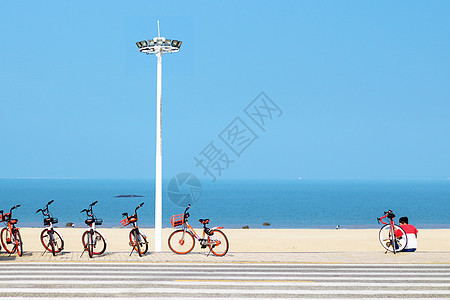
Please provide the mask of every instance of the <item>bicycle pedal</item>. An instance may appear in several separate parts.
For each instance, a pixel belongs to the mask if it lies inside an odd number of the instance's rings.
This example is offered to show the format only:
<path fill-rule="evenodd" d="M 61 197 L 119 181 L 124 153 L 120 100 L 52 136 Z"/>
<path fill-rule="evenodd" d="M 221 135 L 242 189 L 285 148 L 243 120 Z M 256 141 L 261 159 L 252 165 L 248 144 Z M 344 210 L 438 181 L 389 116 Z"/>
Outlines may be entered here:
<path fill-rule="evenodd" d="M 207 245 L 201 245 L 201 247 L 202 249 L 207 247 Z"/>

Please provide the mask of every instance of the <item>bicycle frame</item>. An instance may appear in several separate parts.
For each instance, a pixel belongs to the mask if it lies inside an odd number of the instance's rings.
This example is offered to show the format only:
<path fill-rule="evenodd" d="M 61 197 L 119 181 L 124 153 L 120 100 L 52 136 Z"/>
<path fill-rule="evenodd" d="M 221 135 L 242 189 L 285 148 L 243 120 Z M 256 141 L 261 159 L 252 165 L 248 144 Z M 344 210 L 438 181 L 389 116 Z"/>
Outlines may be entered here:
<path fill-rule="evenodd" d="M 220 241 L 218 241 L 213 237 L 214 236 L 208 233 L 212 231 L 212 230 L 219 229 L 223 229 L 223 227 L 218 227 L 208 228 L 206 227 L 206 223 L 203 223 L 203 232 L 202 237 L 199 236 L 188 222 L 189 215 L 186 211 L 190 208 L 190 204 L 185 211 L 184 214 L 184 220 L 183 228 L 184 232 L 188 231 L 193 235 L 195 239 L 199 241 L 202 246 L 214 245 L 218 246 L 220 243 Z M 208 242 L 207 236 L 208 236 L 214 240 L 213 242 Z"/>

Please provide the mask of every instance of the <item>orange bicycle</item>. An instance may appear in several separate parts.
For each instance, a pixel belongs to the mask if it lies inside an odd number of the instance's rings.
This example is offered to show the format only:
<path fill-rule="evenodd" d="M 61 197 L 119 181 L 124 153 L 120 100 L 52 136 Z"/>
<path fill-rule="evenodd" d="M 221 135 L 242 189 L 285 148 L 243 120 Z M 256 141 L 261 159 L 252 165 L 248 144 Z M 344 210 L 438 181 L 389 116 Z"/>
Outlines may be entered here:
<path fill-rule="evenodd" d="M 16 228 L 15 225 L 19 221 L 16 219 L 12 219 L 12 211 L 21 205 L 16 205 L 11 208 L 9 213 L 3 214 L 3 211 L 0 211 L 1 215 L 1 220 L 5 223 L 6 227 L 1 230 L 1 242 L 3 247 L 7 253 L 12 254 L 16 252 L 21 257 L 23 253 L 23 244 L 20 233 L 19 228 Z"/>
<path fill-rule="evenodd" d="M 132 247 L 132 251 L 130 253 L 130 257 L 134 250 L 141 256 L 148 251 L 148 244 L 146 236 L 139 230 L 137 223 L 138 219 L 137 214 L 137 210 L 142 207 L 144 203 L 142 203 L 135 208 L 135 213 L 129 217 L 126 212 L 121 215 L 126 218 L 120 221 L 123 226 L 127 226 L 130 224 L 134 225 L 129 234 L 130 246 Z"/>
<path fill-rule="evenodd" d="M 210 220 L 208 219 L 199 219 L 199 221 L 203 226 L 203 234 L 201 238 L 188 223 L 189 213 L 187 212 L 190 207 L 190 203 L 183 214 L 175 215 L 171 217 L 171 223 L 173 227 L 175 227 L 183 225 L 183 229 L 176 230 L 169 236 L 168 243 L 169 247 L 174 253 L 181 254 L 187 254 L 193 250 L 196 238 L 199 242 L 202 248 L 209 247 L 210 251 L 217 256 L 224 256 L 228 251 L 229 245 L 228 240 L 224 233 L 220 229 L 224 227 L 214 227 L 210 229 L 206 226 Z"/>

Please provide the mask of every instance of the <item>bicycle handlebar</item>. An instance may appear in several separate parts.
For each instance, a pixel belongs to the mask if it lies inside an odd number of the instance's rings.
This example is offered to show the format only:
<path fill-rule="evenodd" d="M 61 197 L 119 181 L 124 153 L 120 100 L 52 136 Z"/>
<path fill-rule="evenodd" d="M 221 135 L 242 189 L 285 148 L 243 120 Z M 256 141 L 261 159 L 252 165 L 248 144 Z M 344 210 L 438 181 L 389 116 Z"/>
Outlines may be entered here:
<path fill-rule="evenodd" d="M 13 206 L 10 210 L 10 214 L 12 215 L 12 210 L 13 210 L 21 206 L 20 204 L 18 205 Z"/>
<path fill-rule="evenodd" d="M 384 222 L 383 219 L 387 217 L 391 219 L 392 219 L 396 216 L 393 214 L 393 210 L 389 210 L 384 212 L 385 215 L 383 217 L 379 218 L 377 218 L 378 225 L 381 221 L 382 224 L 386 225 L 389 223 Z"/>
<path fill-rule="evenodd" d="M 48 207 L 48 206 L 54 202 L 54 200 L 50 200 L 46 205 L 45 208 L 41 209 L 38 209 L 35 213 L 42 212 L 43 216 L 46 217 L 44 216 L 50 217 L 50 213 Z"/>
<path fill-rule="evenodd" d="M 137 214 L 137 210 L 143 206 L 144 204 L 144 202 L 140 204 L 135 208 L 135 214 Z"/>
<path fill-rule="evenodd" d="M 87 216 L 90 217 L 94 217 L 93 214 L 93 206 L 97 204 L 98 202 L 99 201 L 94 201 L 94 202 L 90 204 L 88 209 L 84 209 L 81 211 L 80 212 L 80 213 L 85 212 L 86 212 Z"/>

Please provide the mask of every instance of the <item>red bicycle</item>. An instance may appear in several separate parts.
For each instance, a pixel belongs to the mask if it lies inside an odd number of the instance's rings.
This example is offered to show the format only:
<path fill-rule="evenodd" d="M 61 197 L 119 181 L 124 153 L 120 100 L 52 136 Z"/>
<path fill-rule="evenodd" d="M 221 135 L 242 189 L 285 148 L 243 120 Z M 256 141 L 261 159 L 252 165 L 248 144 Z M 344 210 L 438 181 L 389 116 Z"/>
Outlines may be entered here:
<path fill-rule="evenodd" d="M 82 238 L 83 247 L 84 249 L 81 255 L 81 257 L 86 250 L 91 259 L 94 255 L 100 255 L 104 253 L 106 249 L 107 243 L 106 245 L 106 240 L 100 232 L 95 229 L 96 225 L 101 225 L 104 220 L 96 218 L 93 212 L 93 206 L 99 202 L 97 200 L 89 205 L 89 209 L 83 209 L 80 213 L 86 212 L 87 218 L 85 221 L 86 225 L 90 227 L 83 233 Z"/>
<path fill-rule="evenodd" d="M 1 230 L 1 242 L 3 247 L 7 253 L 12 254 L 16 252 L 21 257 L 23 253 L 23 244 L 20 233 L 19 228 L 16 228 L 15 225 L 19 221 L 16 219 L 12 219 L 12 211 L 21 205 L 16 205 L 11 208 L 9 213 L 3 214 L 3 211 L 0 211 L 1 215 L 1 220 L 6 223 L 6 227 Z"/>
<path fill-rule="evenodd" d="M 58 231 L 53 228 L 53 224 L 58 224 L 58 219 L 53 217 L 49 210 L 48 206 L 54 202 L 54 200 L 50 200 L 47 204 L 43 209 L 38 209 L 35 213 L 41 212 L 43 216 L 44 220 L 44 225 L 46 228 L 42 231 L 40 236 L 41 242 L 44 248 L 44 254 L 46 250 L 47 251 L 51 252 L 54 256 L 58 253 L 62 251 L 64 247 L 64 241 L 62 235 Z"/>
<path fill-rule="evenodd" d="M 384 216 L 380 218 L 377 218 L 378 223 L 386 224 L 379 230 L 379 240 L 382 246 L 386 249 L 386 253 L 389 251 L 394 253 L 402 251 L 406 247 L 407 241 L 407 236 L 404 230 L 398 225 L 394 223 L 395 215 L 392 210 L 387 210 L 389 211 L 384 212 Z M 389 219 L 389 223 L 383 222 L 384 217 Z"/>

